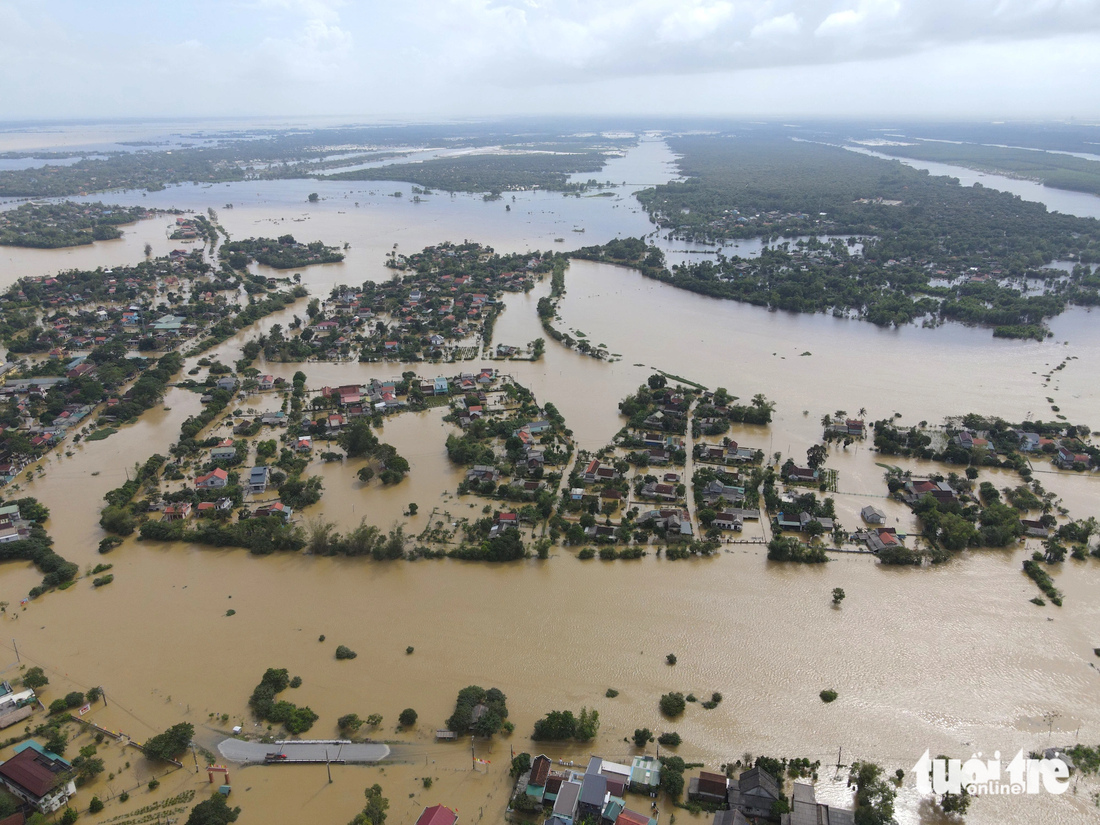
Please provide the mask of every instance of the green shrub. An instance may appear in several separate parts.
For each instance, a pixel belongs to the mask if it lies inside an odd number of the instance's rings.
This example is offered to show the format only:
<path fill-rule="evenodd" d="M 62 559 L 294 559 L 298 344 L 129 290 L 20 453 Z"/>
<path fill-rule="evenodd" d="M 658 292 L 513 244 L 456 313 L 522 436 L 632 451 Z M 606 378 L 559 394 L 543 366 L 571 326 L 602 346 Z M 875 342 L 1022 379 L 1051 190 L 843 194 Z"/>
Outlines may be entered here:
<path fill-rule="evenodd" d="M 819 695 L 822 701 L 826 703 L 830 703 L 834 701 L 838 698 L 838 693 L 832 689 L 826 689 L 821 691 Z"/>

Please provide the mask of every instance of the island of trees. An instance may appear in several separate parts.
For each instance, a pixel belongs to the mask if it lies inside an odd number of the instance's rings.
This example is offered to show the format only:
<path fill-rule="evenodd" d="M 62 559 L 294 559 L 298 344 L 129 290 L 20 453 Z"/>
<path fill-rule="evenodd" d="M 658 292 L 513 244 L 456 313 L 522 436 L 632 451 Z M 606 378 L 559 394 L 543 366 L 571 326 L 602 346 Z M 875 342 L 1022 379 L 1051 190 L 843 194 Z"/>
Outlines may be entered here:
<path fill-rule="evenodd" d="M 120 226 L 132 223 L 148 216 L 149 212 L 142 207 L 109 206 L 102 203 L 24 203 L 13 209 L 0 212 L 0 245 L 50 249 L 91 244 L 95 241 L 110 240 L 121 236 Z"/>

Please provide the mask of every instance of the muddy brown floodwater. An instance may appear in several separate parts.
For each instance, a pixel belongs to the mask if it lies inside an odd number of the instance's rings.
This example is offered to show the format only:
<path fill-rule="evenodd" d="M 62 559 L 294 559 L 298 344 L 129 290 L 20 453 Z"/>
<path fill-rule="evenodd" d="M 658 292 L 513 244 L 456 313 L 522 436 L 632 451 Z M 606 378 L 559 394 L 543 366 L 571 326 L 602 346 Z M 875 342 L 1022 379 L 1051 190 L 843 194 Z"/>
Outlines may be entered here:
<path fill-rule="evenodd" d="M 508 790 L 509 747 L 580 762 L 593 752 L 624 762 L 636 750 L 624 741 L 637 726 L 681 733 L 680 756 L 713 767 L 751 753 L 835 761 L 875 760 L 890 771 L 911 767 L 926 749 L 961 757 L 1100 740 L 1100 681 L 1092 651 L 1100 642 L 1100 563 L 1068 561 L 1053 573 L 1066 606 L 1038 608 L 1027 601 L 1038 592 L 1019 567 L 1034 546 L 965 552 L 939 568 L 885 569 L 869 556 L 837 554 L 829 565 L 802 567 L 769 563 L 761 547 L 736 545 L 708 560 L 581 561 L 559 547 L 551 558 L 493 566 L 446 560 L 390 563 L 289 554 L 258 558 L 241 551 L 128 541 L 110 554 L 115 583 L 96 591 L 86 579 L 0 616 L 24 663 L 41 664 L 51 678 L 45 699 L 102 684 L 108 697 L 88 718 L 140 740 L 184 719 L 197 726 L 196 742 L 210 751 L 233 723 L 258 732 L 245 703 L 266 667 L 286 667 L 304 683 L 286 696 L 321 715 L 309 736 L 332 737 L 340 714 L 383 714 L 377 738 L 403 743 L 397 764 L 333 767 L 331 785 L 324 766 L 231 767 L 232 803 L 242 805 L 241 825 L 288 820 L 345 823 L 362 807 L 362 788 L 378 781 L 391 801 L 390 823 L 411 823 L 425 804 L 456 806 L 464 822 L 501 822 Z M 1053 396 L 1069 420 L 1096 424 L 1100 338 L 1091 314 L 1076 309 L 1054 320 L 1054 342 L 1009 342 L 966 327 L 888 330 L 823 316 L 795 316 L 691 295 L 616 267 L 574 261 L 561 307 L 561 326 L 584 332 L 622 358 L 606 364 L 548 343 L 543 361 L 495 363 L 562 411 L 581 448 L 600 448 L 622 425 L 615 405 L 656 367 L 747 398 L 761 391 L 778 405 L 772 427 L 735 429 L 738 442 L 799 457 L 819 438 L 822 413 L 865 407 L 871 420 L 901 413 L 904 424 L 974 411 L 1012 418 L 1050 417 L 1044 397 Z M 150 194 L 150 205 L 214 206 L 234 238 L 273 230 L 353 245 L 345 263 L 302 272 L 311 293 L 390 276 L 380 262 L 396 241 L 404 252 L 443 239 L 477 238 L 505 251 L 549 247 L 574 226 L 586 226 L 585 244 L 650 230 L 632 199 L 570 199 L 524 192 L 510 213 L 474 198 L 437 196 L 418 206 L 334 184 L 280 181 Z M 61 554 L 84 567 L 98 563 L 98 512 L 105 492 L 125 480 L 127 469 L 175 441 L 182 421 L 199 408 L 198 395 L 173 388 L 159 407 L 105 441 L 75 445 L 44 460 L 40 476 L 20 487 L 52 508 L 48 528 Z M 355 481 L 356 462 L 310 465 L 325 483 L 324 499 L 301 518 L 424 529 L 435 507 L 455 518 L 480 512 L 452 495 L 462 475 L 446 458 L 441 410 L 387 419 L 382 436 L 411 461 L 410 477 L 390 489 Z M 191 756 L 152 793 L 143 784 L 165 770 L 114 744 L 101 749 L 108 770 L 76 799 L 83 810 L 93 793 L 111 798 L 100 821 L 189 789 L 209 790 L 201 755 Z M 456 692 L 471 683 L 505 691 L 516 734 L 474 747 L 490 764 L 471 771 L 470 742 L 436 743 L 431 734 L 450 714 Z M 840 471 L 837 507 L 843 525 L 853 529 L 864 504 L 879 503 L 899 529 L 915 527 L 909 510 L 885 499 L 883 468 L 865 444 L 830 449 L 828 465 Z M 977 799 L 967 819 L 973 824 L 1095 822 L 1095 780 L 1081 779 L 1074 794 Z M 72 253 L 4 250 L 3 281 L 77 265 L 125 263 L 164 227 L 147 222 L 128 229 L 125 239 Z M 535 720 L 551 709 L 597 708 L 602 722 L 598 740 L 585 746 L 538 745 L 527 740 Z M 285 378 L 302 368 L 312 387 L 398 375 L 405 364 L 257 364 Z M 534 308 L 547 283 L 509 298 L 494 340 L 522 344 L 542 335 Z M 1100 494 L 1096 474 L 1035 473 L 1075 516 L 1096 515 Z M 640 184 L 668 178 L 668 150 L 650 141 L 622 161 Z M 725 696 L 714 711 L 691 704 L 681 720 L 662 720 L 656 698 L 670 690 Z M 28 564 L 0 566 L 0 598 L 15 606 L 41 576 Z M 899 794 L 899 823 L 937 822 L 915 792 L 911 773 Z M 823 767 L 818 797 L 846 805 L 851 794 Z M 254 327 L 209 353 L 230 364 Z M 397 732 L 396 717 L 407 706 L 420 713 L 416 730 Z M 329 199 L 298 224 L 310 186 Z M 264 329 L 305 312 L 302 302 L 258 324 Z M 11 641 L 3 641 L 6 679 L 18 673 Z M 1078 356 L 1047 385 L 1041 376 L 1070 355 Z M 334 660 L 338 643 L 358 651 L 354 661 Z M 890 459 L 888 463 L 928 472 L 930 463 Z M 241 405 L 273 409 L 276 398 L 254 398 Z M 848 597 L 834 609 L 829 593 L 840 585 Z M 826 687 L 840 694 L 827 706 L 817 696 Z M 1001 485 L 1013 479 L 997 471 L 981 475 Z M 420 515 L 402 516 L 411 501 Z"/>

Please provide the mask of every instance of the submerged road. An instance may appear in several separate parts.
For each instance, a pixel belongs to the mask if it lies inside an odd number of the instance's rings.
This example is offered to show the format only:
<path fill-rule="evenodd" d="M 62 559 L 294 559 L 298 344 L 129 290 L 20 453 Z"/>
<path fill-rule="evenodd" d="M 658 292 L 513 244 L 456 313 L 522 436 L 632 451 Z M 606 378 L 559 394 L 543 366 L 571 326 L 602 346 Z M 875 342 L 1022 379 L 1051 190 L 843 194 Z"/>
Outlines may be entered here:
<path fill-rule="evenodd" d="M 371 763 L 383 760 L 391 753 L 388 745 L 375 743 L 354 743 L 347 740 L 288 740 L 266 744 L 229 738 L 218 743 L 218 751 L 226 761 L 237 763 L 264 763 L 266 755 L 270 753 L 286 754 L 286 759 L 279 762 L 296 763 L 323 763 L 327 761 L 350 763 Z"/>

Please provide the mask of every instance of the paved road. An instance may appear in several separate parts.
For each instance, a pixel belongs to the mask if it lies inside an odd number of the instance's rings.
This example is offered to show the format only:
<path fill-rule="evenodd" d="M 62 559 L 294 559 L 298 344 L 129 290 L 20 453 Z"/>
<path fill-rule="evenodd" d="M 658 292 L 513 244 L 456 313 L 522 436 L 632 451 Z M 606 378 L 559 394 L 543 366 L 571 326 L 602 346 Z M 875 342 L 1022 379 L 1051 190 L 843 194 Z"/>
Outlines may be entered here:
<path fill-rule="evenodd" d="M 273 752 L 285 753 L 289 762 L 300 761 L 323 762 L 327 759 L 349 763 L 369 763 L 381 761 L 391 753 L 388 745 L 372 743 L 354 743 L 338 740 L 287 741 L 266 744 L 229 738 L 218 743 L 218 751 L 226 761 L 237 763 L 263 763 L 266 754 Z"/>
<path fill-rule="evenodd" d="M 684 481 L 686 489 L 686 507 L 693 530 L 693 538 L 698 539 L 703 528 L 696 519 L 693 478 L 694 472 L 693 447 L 692 427 L 694 412 L 698 402 L 697 398 L 690 403 L 686 416 L 685 450 L 686 456 L 684 475 Z"/>

